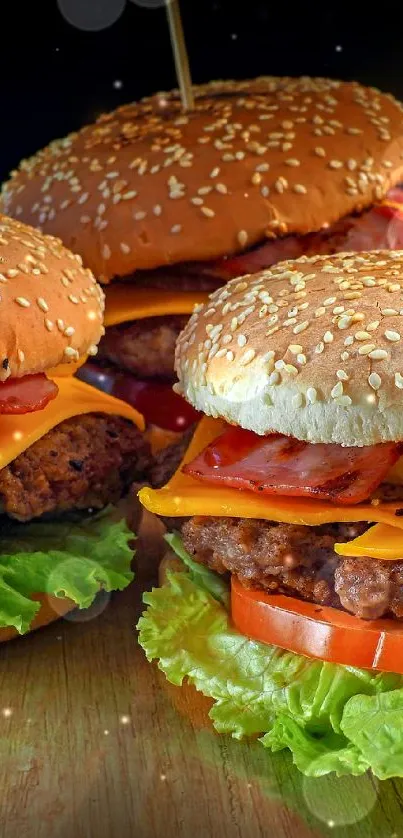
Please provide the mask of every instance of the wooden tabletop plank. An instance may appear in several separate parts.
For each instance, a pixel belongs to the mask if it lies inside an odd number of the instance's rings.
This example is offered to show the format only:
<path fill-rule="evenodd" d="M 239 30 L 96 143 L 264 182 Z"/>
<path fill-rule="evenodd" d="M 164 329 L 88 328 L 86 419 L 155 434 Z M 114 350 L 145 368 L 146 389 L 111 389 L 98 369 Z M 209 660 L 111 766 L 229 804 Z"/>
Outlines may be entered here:
<path fill-rule="evenodd" d="M 275 838 L 403 838 L 403 781 L 376 783 L 368 777 L 338 781 L 332 776 L 319 781 L 305 780 L 293 766 L 287 754 L 270 755 L 257 741 L 240 742 L 215 734 L 208 719 L 209 702 L 189 687 L 180 689 L 168 684 L 155 666 L 149 665 L 136 641 L 135 626 L 141 607 L 141 592 L 155 580 L 159 544 L 154 527 L 147 526 L 139 545 L 139 566 L 136 583 L 121 594 L 114 595 L 98 615 L 80 622 L 66 618 L 25 638 L 0 647 L 0 790 L 1 834 L 9 838 L 61 838 L 68 835 L 102 838 L 134 836 L 141 838 L 200 838 L 246 838 L 265 835 Z"/>

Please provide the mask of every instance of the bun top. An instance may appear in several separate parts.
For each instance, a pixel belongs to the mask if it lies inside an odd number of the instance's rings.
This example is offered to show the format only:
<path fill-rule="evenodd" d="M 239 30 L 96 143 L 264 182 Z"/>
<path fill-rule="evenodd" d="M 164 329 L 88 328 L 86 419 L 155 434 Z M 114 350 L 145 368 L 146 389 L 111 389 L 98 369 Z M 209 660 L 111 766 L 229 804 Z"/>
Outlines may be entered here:
<path fill-rule="evenodd" d="M 324 79 L 267 77 L 245 82 L 219 82 L 195 88 L 195 110 L 185 114 L 175 93 L 160 95 L 117 110 L 64 139 L 55 142 L 29 160 L 24 161 L 3 188 L 2 203 L 4 211 L 62 238 L 66 245 L 79 252 L 102 282 L 131 274 L 138 269 L 148 269 L 189 260 L 208 260 L 244 250 L 260 241 L 293 233 L 311 233 L 354 211 L 360 211 L 383 197 L 403 176 L 403 107 L 391 96 L 355 83 Z"/>
<path fill-rule="evenodd" d="M 89 270 L 82 267 L 81 257 L 73 254 L 64 247 L 58 239 L 44 235 L 24 224 L 0 214 L 0 381 L 33 373 L 43 372 L 60 364 L 73 363 L 86 354 L 95 355 L 103 329 L 104 294 Z"/>
<path fill-rule="evenodd" d="M 403 251 L 373 251 L 368 253 L 307 257 L 279 264 L 271 270 L 235 279 L 211 295 L 208 303 L 197 308 L 178 340 L 176 356 L 177 388 L 195 408 L 262 435 L 275 431 L 314 443 L 337 443 L 347 446 L 372 445 L 381 442 L 403 440 Z"/>

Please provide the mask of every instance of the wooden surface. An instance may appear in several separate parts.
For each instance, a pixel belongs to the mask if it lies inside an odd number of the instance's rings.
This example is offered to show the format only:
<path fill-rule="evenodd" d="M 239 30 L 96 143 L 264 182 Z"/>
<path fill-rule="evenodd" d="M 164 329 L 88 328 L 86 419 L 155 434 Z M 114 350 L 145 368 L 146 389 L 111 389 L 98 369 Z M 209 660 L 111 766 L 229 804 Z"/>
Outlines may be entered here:
<path fill-rule="evenodd" d="M 80 623 L 64 619 L 32 635 L 0 646 L 0 838 L 93 838 L 160 838 L 200 838 L 246 838 L 265 835 L 275 838 L 373 838 L 403 838 L 403 781 L 376 783 L 369 778 L 307 781 L 295 770 L 286 754 L 270 756 L 258 742 L 240 743 L 214 733 L 207 718 L 209 703 L 191 690 L 170 687 L 155 667 L 148 664 L 136 643 L 134 627 L 140 610 L 140 589 L 149 587 L 156 569 L 156 554 L 145 556 L 144 531 L 137 585 L 113 597 L 99 615 Z"/>

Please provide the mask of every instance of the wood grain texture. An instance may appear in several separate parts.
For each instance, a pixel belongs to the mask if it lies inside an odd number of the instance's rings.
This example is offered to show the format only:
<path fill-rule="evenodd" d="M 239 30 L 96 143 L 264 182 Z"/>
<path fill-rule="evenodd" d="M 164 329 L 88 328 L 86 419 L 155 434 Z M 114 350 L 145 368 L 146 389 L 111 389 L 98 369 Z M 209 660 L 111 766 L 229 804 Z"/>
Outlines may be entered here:
<path fill-rule="evenodd" d="M 241 743 L 215 734 L 207 718 L 209 703 L 189 687 L 181 690 L 167 684 L 158 669 L 148 664 L 136 642 L 134 627 L 141 609 L 140 590 L 149 587 L 155 577 L 159 548 L 154 528 L 145 527 L 139 546 L 140 557 L 137 583 L 125 592 L 114 596 L 99 615 L 80 623 L 68 617 L 32 635 L 0 646 L 0 838 L 116 838 L 189 838 L 250 838 L 267 835 L 276 838 L 403 838 L 403 781 L 375 784 L 369 777 L 339 781 L 329 777 L 313 786 L 295 770 L 286 754 L 270 756 L 257 741 Z"/>

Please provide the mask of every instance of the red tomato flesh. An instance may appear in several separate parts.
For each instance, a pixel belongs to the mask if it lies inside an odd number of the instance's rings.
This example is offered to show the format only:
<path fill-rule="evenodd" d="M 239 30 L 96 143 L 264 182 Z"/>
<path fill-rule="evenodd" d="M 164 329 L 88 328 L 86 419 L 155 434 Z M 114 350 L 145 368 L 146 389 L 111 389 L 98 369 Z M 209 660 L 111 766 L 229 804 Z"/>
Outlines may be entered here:
<path fill-rule="evenodd" d="M 18 379 L 9 379 L 5 382 L 0 384 L 0 414 L 6 415 L 15 414 L 24 414 L 41 410 L 45 408 L 47 404 L 57 396 L 58 392 L 58 387 L 54 382 L 47 378 L 45 374 L 38 374 L 28 375 Z"/>
<path fill-rule="evenodd" d="M 358 448 L 346 448 L 336 444 L 312 444 L 279 434 L 273 434 L 261 437 L 250 431 L 230 427 L 191 462 L 183 467 L 183 471 L 200 480 L 269 495 L 296 496 L 308 496 L 342 504 L 358 503 L 368 498 L 373 490 L 377 487 L 400 456 L 401 446 L 395 443 L 388 443 Z"/>
<path fill-rule="evenodd" d="M 403 674 L 403 657 L 401 653 L 403 644 L 403 622 L 385 619 L 373 621 L 366 621 L 345 612 L 329 607 L 324 607 L 283 595 L 272 595 L 243 587 L 236 577 L 231 578 L 231 597 L 232 617 L 235 627 L 243 634 L 252 639 L 282 648 L 301 655 L 347 666 L 386 671 Z"/>
<path fill-rule="evenodd" d="M 78 378 L 130 404 L 144 416 L 147 424 L 152 424 L 169 431 L 183 432 L 193 425 L 199 418 L 199 414 L 180 396 L 173 392 L 171 383 L 151 380 L 138 380 L 133 375 L 108 368 L 103 368 L 93 364 L 85 364 L 78 372 Z"/>

